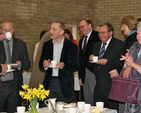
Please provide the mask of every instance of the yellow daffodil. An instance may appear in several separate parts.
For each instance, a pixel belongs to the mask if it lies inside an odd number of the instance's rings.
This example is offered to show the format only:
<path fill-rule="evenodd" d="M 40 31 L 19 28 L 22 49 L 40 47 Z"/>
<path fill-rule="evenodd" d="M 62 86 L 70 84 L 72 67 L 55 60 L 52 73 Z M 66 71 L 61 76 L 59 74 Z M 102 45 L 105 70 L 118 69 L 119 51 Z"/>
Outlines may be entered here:
<path fill-rule="evenodd" d="M 29 86 L 25 84 L 23 85 L 22 86 L 22 87 L 24 91 L 20 91 L 19 94 L 23 99 L 31 100 L 36 98 L 39 99 L 43 100 L 44 99 L 49 95 L 49 90 L 45 90 L 43 85 L 41 84 L 39 84 L 39 88 L 29 88 Z"/>
<path fill-rule="evenodd" d="M 22 88 L 25 90 L 29 87 L 29 86 L 25 84 L 21 86 L 23 87 Z"/>
<path fill-rule="evenodd" d="M 39 89 L 43 89 L 45 87 L 41 84 L 39 84 Z"/>

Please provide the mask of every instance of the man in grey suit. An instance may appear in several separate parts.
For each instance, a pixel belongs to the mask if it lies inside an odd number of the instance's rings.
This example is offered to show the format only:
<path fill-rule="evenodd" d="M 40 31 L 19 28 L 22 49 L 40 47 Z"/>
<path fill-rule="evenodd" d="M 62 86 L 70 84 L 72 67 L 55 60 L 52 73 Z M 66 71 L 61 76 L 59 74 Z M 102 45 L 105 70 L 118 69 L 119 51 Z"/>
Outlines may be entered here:
<path fill-rule="evenodd" d="M 93 99 L 93 95 L 94 87 L 96 82 L 95 81 L 95 77 L 93 71 L 94 71 L 94 67 L 93 64 L 89 63 L 89 57 L 92 52 L 93 47 L 96 42 L 100 41 L 99 37 L 96 31 L 93 30 L 93 25 L 90 19 L 86 18 L 85 18 L 81 20 L 80 19 L 79 25 L 79 29 L 82 34 L 84 37 L 81 38 L 79 42 L 79 51 L 80 67 L 78 72 L 79 74 L 79 83 L 81 87 L 81 91 L 83 87 L 84 97 L 84 101 L 89 104 L 94 105 Z M 86 44 L 85 42 L 86 39 Z"/>
<path fill-rule="evenodd" d="M 114 38 L 113 33 L 114 35 L 114 30 L 113 26 L 109 23 L 104 23 L 100 25 L 99 26 L 99 36 L 101 41 L 100 41 L 94 45 L 93 51 L 89 58 L 92 60 L 93 56 L 99 56 L 99 60 L 96 63 L 94 67 L 94 71 L 96 78 L 96 85 L 94 91 L 94 103 L 100 101 L 104 102 L 104 107 L 108 108 L 115 109 L 118 111 L 118 102 L 108 99 L 109 91 L 110 93 L 111 84 L 112 80 L 110 76 L 109 71 L 115 69 L 119 70 L 120 68 L 120 60 L 119 60 L 121 56 L 122 49 L 124 45 L 124 41 L 123 43 L 121 40 Z"/>
<path fill-rule="evenodd" d="M 10 32 L 12 35 L 11 39 L 7 40 L 5 37 L 1 42 L 0 40 L 0 63 L 4 64 L 7 63 L 8 56 L 6 54 L 6 44 L 8 41 L 9 48 L 10 54 L 9 59 L 11 59 L 10 64 L 15 64 L 15 65 L 11 67 L 16 70 L 12 72 L 9 72 L 5 75 L 1 76 L 1 80 L 3 85 L 2 91 L 0 93 L 0 112 L 4 112 L 13 113 L 16 111 L 16 107 L 19 105 L 21 105 L 21 99 L 19 95 L 19 90 L 21 89 L 21 85 L 23 84 L 22 70 L 26 70 L 29 69 L 30 65 L 30 62 L 28 58 L 28 54 L 26 44 L 22 40 L 18 39 L 13 36 L 14 34 L 14 23 L 9 19 L 5 19 L 1 22 L 0 26 L 1 30 L 1 33 L 6 34 L 4 33 Z"/>

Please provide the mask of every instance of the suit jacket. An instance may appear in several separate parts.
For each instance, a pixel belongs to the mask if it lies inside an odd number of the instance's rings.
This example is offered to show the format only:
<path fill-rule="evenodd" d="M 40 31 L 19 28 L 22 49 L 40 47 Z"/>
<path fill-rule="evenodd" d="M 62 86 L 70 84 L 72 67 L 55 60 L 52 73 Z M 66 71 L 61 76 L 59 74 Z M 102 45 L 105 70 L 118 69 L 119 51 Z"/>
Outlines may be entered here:
<path fill-rule="evenodd" d="M 122 53 L 124 56 L 127 51 L 127 49 L 129 49 L 133 44 L 133 43 L 137 41 L 136 37 L 137 33 L 135 31 L 134 33 L 126 37 L 125 42 L 124 40 L 125 44 L 123 49 L 123 53 Z"/>
<path fill-rule="evenodd" d="M 0 74 L 2 71 L 2 66 L 0 64 Z"/>
<path fill-rule="evenodd" d="M 78 73 L 79 73 L 79 78 L 81 78 L 83 84 L 85 80 L 85 68 L 89 69 L 92 73 L 94 70 L 94 65 L 90 63 L 89 62 L 89 57 L 92 53 L 93 48 L 94 44 L 98 42 L 99 41 L 100 41 L 99 37 L 97 33 L 98 32 L 96 32 L 93 30 L 90 36 L 86 46 L 85 52 L 83 52 L 82 43 L 84 39 L 84 37 L 80 39 L 79 44 L 79 52 L 80 66 Z"/>
<path fill-rule="evenodd" d="M 12 63 L 16 63 L 17 60 L 21 61 L 21 68 L 20 70 L 16 68 L 14 72 L 13 70 L 14 80 L 16 84 L 17 89 L 21 89 L 20 88 L 23 83 L 22 71 L 25 70 L 29 69 L 30 65 L 30 62 L 28 58 L 28 54 L 27 50 L 26 43 L 19 39 L 15 38 L 13 38 L 13 44 L 12 59 Z M 5 52 L 3 41 L 0 41 L 0 63 L 5 64 L 6 57 Z"/>
<path fill-rule="evenodd" d="M 59 81 L 62 93 L 66 98 L 68 97 L 72 97 L 74 90 L 74 72 L 78 70 L 79 66 L 78 52 L 78 48 L 77 45 L 76 45 L 72 42 L 65 38 L 64 40 L 64 44 L 62 50 L 61 56 L 60 58 L 60 62 L 64 62 L 65 65 L 63 69 L 59 69 L 58 75 L 59 79 Z M 52 39 L 48 41 L 44 43 L 44 44 L 40 60 L 39 65 L 39 66 L 41 70 L 44 70 L 43 63 L 43 62 L 46 58 L 47 61 L 48 59 L 53 60 L 53 42 L 52 42 L 53 40 Z M 48 86 L 49 86 L 52 74 L 52 68 L 48 68 L 46 71 L 45 77 L 43 83 L 43 84 L 46 90 L 47 88 L 48 90 Z"/>
<path fill-rule="evenodd" d="M 94 73 L 95 73 L 97 82 L 96 85 L 96 86 L 100 87 L 97 89 L 101 90 L 104 95 L 108 95 L 106 96 L 108 97 L 110 91 L 111 85 L 112 78 L 111 80 L 110 76 L 109 71 L 111 71 L 111 70 L 120 68 L 120 60 L 119 60 L 121 56 L 122 51 L 124 44 L 124 42 L 113 37 L 112 38 L 104 54 L 103 58 L 106 58 L 107 60 L 107 61 L 106 65 L 100 65 L 99 71 L 97 73 L 97 69 L 99 65 L 96 65 L 95 63 L 94 70 L 95 68 Z M 94 48 L 92 53 L 97 56 L 99 56 L 100 48 L 101 48 L 101 44 L 102 42 L 100 41 L 94 45 Z"/>

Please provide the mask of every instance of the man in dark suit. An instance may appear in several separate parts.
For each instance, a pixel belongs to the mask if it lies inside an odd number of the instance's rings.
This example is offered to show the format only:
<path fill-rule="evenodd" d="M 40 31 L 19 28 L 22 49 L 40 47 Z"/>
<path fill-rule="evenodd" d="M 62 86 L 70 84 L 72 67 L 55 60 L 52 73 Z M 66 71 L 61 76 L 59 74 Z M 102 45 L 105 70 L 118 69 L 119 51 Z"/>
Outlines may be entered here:
<path fill-rule="evenodd" d="M 65 28 L 65 27 L 64 23 L 60 22 L 53 22 L 50 27 L 50 32 L 49 30 L 51 40 L 48 41 L 44 43 L 40 60 L 39 65 L 40 69 L 42 70 L 46 70 L 46 72 L 43 84 L 45 88 L 50 90 L 49 98 L 57 98 L 57 101 L 63 101 L 67 103 L 73 102 L 72 101 L 72 100 L 74 92 L 74 75 L 73 73 L 78 70 L 79 66 L 78 51 L 78 47 L 72 42 L 67 39 L 63 36 Z M 56 63 L 55 68 L 51 67 L 50 62 L 50 61 L 55 60 L 57 61 L 57 65 Z"/>
<path fill-rule="evenodd" d="M 16 107 L 19 105 L 21 105 L 21 99 L 19 95 L 19 90 L 21 89 L 21 85 L 23 84 L 22 70 L 26 70 L 29 69 L 30 65 L 30 61 L 28 59 L 28 54 L 26 44 L 21 40 L 13 37 L 14 33 L 14 23 L 9 19 L 4 19 L 1 23 L 1 32 L 4 34 L 8 32 L 11 32 L 12 36 L 11 39 L 7 40 L 5 37 L 0 43 L 0 63 L 4 64 L 7 63 L 7 58 L 8 60 L 6 53 L 6 43 L 7 41 L 10 49 L 10 56 L 9 56 L 11 60 L 10 64 L 15 64 L 15 65 L 11 67 L 15 69 L 15 71 L 11 72 L 9 72 L 5 75 L 1 76 L 1 80 L 3 85 L 2 91 L 0 93 L 0 111 L 4 112 L 13 113 L 16 111 Z"/>
<path fill-rule="evenodd" d="M 6 72 L 8 68 L 7 64 L 0 64 L 0 74 L 1 72 L 0 77 L 2 74 L 6 74 Z M 0 34 L 0 41 L 4 39 L 5 35 L 1 33 Z M 1 32 L 1 31 L 0 30 L 0 32 Z"/>
<path fill-rule="evenodd" d="M 94 105 L 93 100 L 93 94 L 95 83 L 95 77 L 93 71 L 94 71 L 93 68 L 94 70 L 93 64 L 90 64 L 89 61 L 89 57 L 92 52 L 92 51 L 94 44 L 100 40 L 98 34 L 93 29 L 93 25 L 91 21 L 92 20 L 90 20 L 86 18 L 87 19 L 84 19 L 80 20 L 79 25 L 79 32 L 81 32 L 84 37 L 80 39 L 79 44 L 79 49 L 80 49 L 79 53 L 80 63 L 80 67 L 78 73 L 79 71 L 79 80 L 80 78 L 79 83 L 81 87 L 82 85 L 81 89 L 83 86 L 84 98 L 85 102 L 90 104 L 93 105 Z M 85 44 L 85 40 L 86 38 L 86 42 Z"/>
<path fill-rule="evenodd" d="M 104 107 L 109 108 L 115 109 L 118 110 L 118 102 L 111 100 L 108 99 L 109 91 L 110 93 L 111 84 L 112 80 L 110 76 L 109 71 L 115 69 L 120 70 L 117 68 L 120 68 L 120 60 L 119 60 L 121 56 L 122 49 L 124 45 L 124 43 L 120 40 L 117 39 L 113 37 L 114 31 L 114 30 L 113 26 L 109 23 L 105 23 L 99 26 L 99 36 L 101 41 L 100 41 L 94 45 L 93 51 L 89 58 L 92 60 L 92 57 L 95 56 L 99 56 L 99 59 L 97 63 L 95 64 L 94 71 L 96 78 L 96 85 L 94 91 L 94 101 L 95 103 L 99 101 L 105 102 L 104 103 Z M 104 45 L 106 46 L 103 46 Z"/>
<path fill-rule="evenodd" d="M 0 64 L 0 76 L 1 78 L 1 75 L 5 75 L 8 68 L 9 67 L 5 64 Z M 3 36 L 5 35 L 0 33 L 0 41 L 4 39 L 5 36 Z M 2 90 L 2 82 L 0 78 L 0 91 Z"/>

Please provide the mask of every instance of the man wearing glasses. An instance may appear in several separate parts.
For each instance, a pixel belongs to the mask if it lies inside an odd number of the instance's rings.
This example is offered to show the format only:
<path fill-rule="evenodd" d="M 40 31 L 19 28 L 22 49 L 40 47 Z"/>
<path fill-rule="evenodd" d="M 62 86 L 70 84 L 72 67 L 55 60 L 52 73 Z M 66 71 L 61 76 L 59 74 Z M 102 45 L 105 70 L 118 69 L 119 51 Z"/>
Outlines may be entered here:
<path fill-rule="evenodd" d="M 95 43 L 99 41 L 99 37 L 96 31 L 93 30 L 93 25 L 91 21 L 87 18 L 85 19 L 83 19 L 79 21 L 79 25 L 78 28 L 80 33 L 81 31 L 81 33 L 84 37 L 81 38 L 79 42 L 79 46 L 80 50 L 79 53 L 80 63 L 80 67 L 78 72 L 79 74 L 79 82 L 80 86 L 83 86 L 84 97 L 84 101 L 89 104 L 94 105 L 93 98 L 93 93 L 95 84 L 95 80 L 94 73 L 93 74 L 94 69 L 93 64 L 90 64 L 89 61 L 89 57 L 92 52 L 93 47 Z M 82 90 L 82 87 L 81 88 Z"/>
<path fill-rule="evenodd" d="M 19 95 L 19 91 L 21 88 L 21 86 L 23 83 L 22 71 L 25 70 L 29 69 L 30 65 L 30 62 L 28 58 L 28 54 L 26 44 L 22 40 L 18 39 L 13 36 L 14 34 L 14 23 L 9 19 L 5 19 L 0 23 L 0 27 L 1 33 L 5 35 L 8 32 L 13 35 L 8 39 L 5 36 L 4 38 L 1 42 L 0 40 L 0 63 L 5 64 L 15 64 L 15 65 L 11 67 L 15 70 L 13 71 L 8 72 L 4 75 L 1 75 L 0 79 L 1 79 L 3 86 L 2 85 L 2 90 L 0 93 L 0 112 L 4 112 L 13 113 L 16 111 L 16 107 L 19 105 L 21 105 L 21 99 Z"/>
<path fill-rule="evenodd" d="M 94 56 L 98 56 L 98 60 L 95 64 L 94 68 L 94 72 L 96 77 L 96 85 L 94 91 L 94 103 L 100 101 L 104 102 L 104 107 L 108 108 L 115 109 L 118 111 L 118 102 L 108 99 L 109 91 L 110 93 L 111 84 L 112 80 L 110 76 L 109 71 L 115 69 L 119 70 L 120 68 L 120 60 L 119 60 L 121 56 L 122 49 L 124 45 L 124 44 L 121 40 L 114 38 L 113 33 L 114 35 L 114 30 L 113 26 L 109 23 L 104 23 L 100 25 L 99 26 L 99 37 L 101 41 L 100 41 L 94 45 L 93 51 L 89 58 L 91 61 L 93 57 Z"/>

